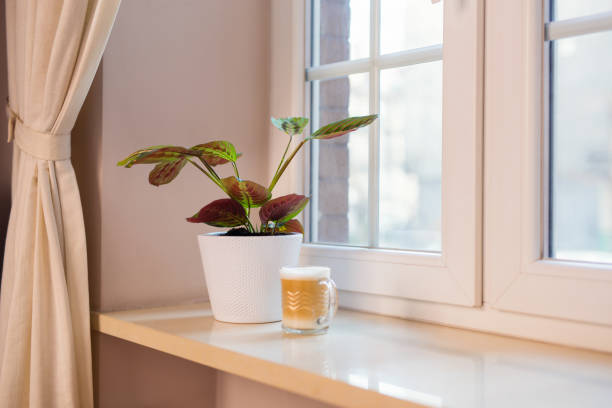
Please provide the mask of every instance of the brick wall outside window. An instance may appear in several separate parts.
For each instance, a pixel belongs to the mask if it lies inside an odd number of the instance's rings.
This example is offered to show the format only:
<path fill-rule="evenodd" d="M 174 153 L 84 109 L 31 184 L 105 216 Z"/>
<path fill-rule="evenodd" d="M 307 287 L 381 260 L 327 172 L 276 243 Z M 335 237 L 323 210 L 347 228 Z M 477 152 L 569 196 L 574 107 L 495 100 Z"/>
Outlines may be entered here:
<path fill-rule="evenodd" d="M 335 139 L 319 143 L 319 177 L 318 240 L 322 242 L 348 242 L 349 230 L 348 218 L 349 166 L 348 135 Z M 321 64 L 330 63 L 349 59 L 349 53 L 350 11 L 349 0 L 321 0 L 320 47 L 321 52 L 320 59 Z M 345 118 L 348 114 L 350 87 L 349 81 L 347 77 L 320 81 L 319 116 L 321 126 Z"/>

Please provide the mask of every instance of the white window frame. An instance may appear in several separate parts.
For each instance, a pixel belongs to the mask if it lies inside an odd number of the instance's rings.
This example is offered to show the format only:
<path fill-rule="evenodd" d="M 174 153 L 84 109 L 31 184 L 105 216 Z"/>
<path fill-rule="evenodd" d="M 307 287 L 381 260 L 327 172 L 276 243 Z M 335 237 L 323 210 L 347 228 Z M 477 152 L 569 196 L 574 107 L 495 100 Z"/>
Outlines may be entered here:
<path fill-rule="evenodd" d="M 547 23 L 547 1 L 522 0 L 522 12 L 516 16 L 520 21 L 508 17 L 501 28 L 515 31 L 518 26 L 523 31 L 510 40 L 514 43 L 501 48 L 518 50 L 517 61 L 521 69 L 503 71 L 504 78 L 492 79 L 523 85 L 512 92 L 487 93 L 487 110 L 493 118 L 498 117 L 507 125 L 502 127 L 493 119 L 485 129 L 485 133 L 495 133 L 496 137 L 487 138 L 485 154 L 485 191 L 487 196 L 485 230 L 486 243 L 485 268 L 487 274 L 485 300 L 498 309 L 608 325 L 612 325 L 612 265 L 583 262 L 570 262 L 547 258 L 546 249 L 547 218 L 548 142 L 548 117 L 545 98 L 549 76 L 547 60 L 548 41 L 612 28 L 612 13 Z M 507 109 L 510 104 L 523 109 Z"/>
<path fill-rule="evenodd" d="M 379 56 L 380 0 L 371 0 L 370 45 L 371 57 L 307 68 L 306 81 L 327 79 L 353 73 L 368 72 L 370 76 L 370 94 L 379 93 L 379 70 L 443 59 L 443 89 L 442 198 L 442 253 L 437 253 L 376 249 L 378 238 L 377 228 L 370 228 L 370 248 L 318 244 L 305 244 L 302 250 L 303 263 L 329 265 L 334 271 L 334 278 L 339 288 L 344 290 L 470 306 L 481 305 L 481 297 L 482 141 L 483 25 L 483 0 L 472 0 L 460 2 L 444 1 L 444 44 Z M 378 122 L 370 128 L 369 193 L 370 220 L 377 226 L 378 212 L 378 177 L 380 173 Z M 370 110 L 375 114 L 379 109 L 378 98 L 370 98 Z M 306 41 L 311 37 L 307 25 Z M 305 180 L 306 192 L 311 183 Z"/>
<path fill-rule="evenodd" d="M 522 105 L 528 98 L 527 72 L 533 72 L 533 66 L 524 63 L 526 56 L 536 51 L 528 48 L 523 26 L 538 0 L 496 1 L 488 0 L 485 8 L 484 115 L 484 146 L 486 158 L 484 166 L 483 277 L 484 288 L 483 301 L 481 307 L 465 307 L 443 302 L 423 301 L 406 297 L 367 293 L 371 288 L 360 291 L 340 290 L 340 306 L 357 310 L 548 342 L 603 351 L 612 352 L 612 326 L 562 318 L 552 318 L 559 313 L 545 313 L 536 305 L 535 312 L 521 308 L 521 297 L 517 287 L 512 282 L 527 271 L 521 268 L 524 261 L 520 256 L 521 242 L 520 207 L 518 197 L 502 191 L 509 189 L 521 192 L 521 179 L 514 174 L 520 170 L 514 162 L 521 159 L 517 139 L 524 126 L 526 109 Z M 271 0 L 270 95 L 270 113 L 276 116 L 306 115 L 305 102 L 306 88 L 304 82 L 305 46 L 308 36 L 305 24 L 306 0 Z M 410 267 L 396 251 L 379 251 L 347 249 L 351 254 L 330 253 L 317 259 L 313 257 L 319 251 L 338 249 L 304 244 L 302 262 L 328 264 L 334 258 L 337 263 L 350 256 L 367 262 L 357 266 L 372 275 L 379 274 L 387 280 L 398 273 L 385 274 L 397 262 L 399 271 Z M 309 158 L 304 153 L 297 156 L 305 164 L 291 166 L 277 185 L 274 193 L 308 192 L 308 185 L 304 175 Z M 268 131 L 270 158 L 281 157 L 284 146 L 278 142 L 278 134 L 271 126 Z M 420 285 L 417 280 L 392 280 L 393 285 Z M 333 274 L 334 279 L 350 279 L 348 272 L 343 276 L 334 269 Z M 543 34 L 540 26 L 533 25 L 529 35 Z M 508 252 L 505 243 L 515 240 L 519 242 Z M 268 175 L 275 174 L 274 160 L 270 160 Z M 504 292 L 518 290 L 513 300 Z M 541 288 L 539 295 L 548 293 L 550 288 Z M 378 266 L 387 263 L 382 273 Z M 605 312 L 605 305 L 595 305 Z M 426 284 L 435 286 L 437 282 L 430 282 Z M 532 61 L 542 61 L 532 56 Z"/>

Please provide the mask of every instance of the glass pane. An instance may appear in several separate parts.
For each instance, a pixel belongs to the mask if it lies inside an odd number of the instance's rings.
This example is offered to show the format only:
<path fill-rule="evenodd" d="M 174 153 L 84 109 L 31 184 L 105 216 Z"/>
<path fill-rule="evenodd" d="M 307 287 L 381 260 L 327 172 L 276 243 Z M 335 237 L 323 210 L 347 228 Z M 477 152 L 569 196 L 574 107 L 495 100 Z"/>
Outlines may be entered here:
<path fill-rule="evenodd" d="M 363 246 L 368 244 L 368 150 L 369 142 L 368 129 L 364 128 L 345 136 L 323 141 L 316 141 L 319 151 L 318 164 L 318 191 L 312 193 L 318 196 L 318 207 L 313 218 L 317 224 L 318 242 L 338 243 Z M 314 81 L 313 86 L 318 87 L 319 101 L 315 101 L 314 108 L 318 111 L 319 123 L 313 123 L 313 129 L 344 118 L 348 116 L 365 115 L 369 113 L 369 75 L 365 73 L 341 78 L 321 81 Z"/>
<path fill-rule="evenodd" d="M 552 15 L 554 16 L 554 20 L 558 20 L 569 19 L 593 14 L 612 11 L 612 0 L 550 0 L 552 3 Z"/>
<path fill-rule="evenodd" d="M 381 54 L 390 53 L 439 44 L 443 42 L 443 2 L 433 3 L 429 0 L 382 0 L 381 7 Z"/>
<path fill-rule="evenodd" d="M 551 169 L 552 190 L 551 199 L 551 256 L 560 259 L 601 262 L 612 262 L 612 83 L 610 76 L 612 65 L 612 33 L 606 32 L 555 41 L 552 46 L 553 56 L 552 60 L 551 141 L 552 150 Z"/>
<path fill-rule="evenodd" d="M 380 246 L 390 248 L 435 251 L 441 251 L 441 181 L 442 159 L 442 61 L 382 71 L 380 86 L 381 91 L 380 116 L 381 145 L 380 208 L 380 227 L 379 232 Z"/>
<path fill-rule="evenodd" d="M 370 4 L 369 0 L 320 0 L 320 64 L 325 64 L 352 59 L 365 58 L 369 56 L 369 48 Z"/>

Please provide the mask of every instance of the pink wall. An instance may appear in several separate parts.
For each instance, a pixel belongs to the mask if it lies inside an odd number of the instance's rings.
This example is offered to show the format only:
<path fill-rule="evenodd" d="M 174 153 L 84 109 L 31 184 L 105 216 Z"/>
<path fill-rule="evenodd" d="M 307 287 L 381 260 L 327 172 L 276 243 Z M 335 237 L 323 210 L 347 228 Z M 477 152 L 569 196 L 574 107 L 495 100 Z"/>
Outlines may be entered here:
<path fill-rule="evenodd" d="M 185 222 L 185 218 L 192 215 L 208 202 L 223 195 L 215 186 L 194 168 L 185 168 L 180 177 L 171 184 L 157 188 L 147 183 L 148 166 L 128 169 L 116 167 L 116 162 L 138 148 L 159 144 L 193 145 L 211 140 L 226 139 L 232 141 L 244 155 L 240 162 L 241 175 L 265 183 L 266 138 L 268 127 L 268 22 L 269 5 L 268 1 L 131 0 L 123 2 L 103 60 L 101 92 L 101 160 L 99 164 L 100 212 L 100 269 L 92 268 L 91 279 L 95 283 L 92 294 L 93 307 L 102 311 L 204 300 L 206 292 L 195 235 L 212 229 Z"/>
<path fill-rule="evenodd" d="M 184 218 L 192 214 L 208 201 L 222 196 L 214 186 L 194 170 L 187 167 L 173 184 L 156 188 L 147 184 L 147 167 L 117 168 L 115 162 L 138 148 L 158 144 L 192 145 L 210 140 L 225 139 L 232 141 L 244 155 L 240 162 L 241 175 L 266 183 L 269 127 L 270 1 L 218 0 L 132 0 L 123 2 L 101 66 L 75 128 L 73 140 L 73 161 L 78 176 L 86 220 L 92 309 L 113 310 L 200 301 L 207 298 L 195 235 L 208 229 L 184 222 Z M 96 404 L 100 408 L 143 407 L 269 407 L 324 408 L 322 404 L 107 336 L 93 333 Z"/>
<path fill-rule="evenodd" d="M 104 357 L 94 360 L 95 375 L 94 379 L 95 401 L 97 407 L 120 408 L 161 407 L 184 408 L 199 407 L 203 408 L 216 407 L 216 371 L 210 368 L 109 336 L 96 333 L 92 339 L 92 347 L 95 355 Z"/>

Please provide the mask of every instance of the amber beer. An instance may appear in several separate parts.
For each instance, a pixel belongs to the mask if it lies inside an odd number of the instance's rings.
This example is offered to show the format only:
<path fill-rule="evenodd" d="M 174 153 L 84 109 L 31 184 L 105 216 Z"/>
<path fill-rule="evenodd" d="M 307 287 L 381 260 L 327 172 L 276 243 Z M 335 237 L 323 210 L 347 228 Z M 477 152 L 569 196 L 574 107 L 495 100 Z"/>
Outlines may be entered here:
<path fill-rule="evenodd" d="M 303 334 L 318 334 L 326 332 L 337 308 L 337 292 L 335 284 L 330 278 L 330 268 L 324 267 L 307 266 L 309 267 L 282 267 L 280 272 L 282 287 L 282 301 L 283 315 L 282 326 L 285 332 Z"/>

